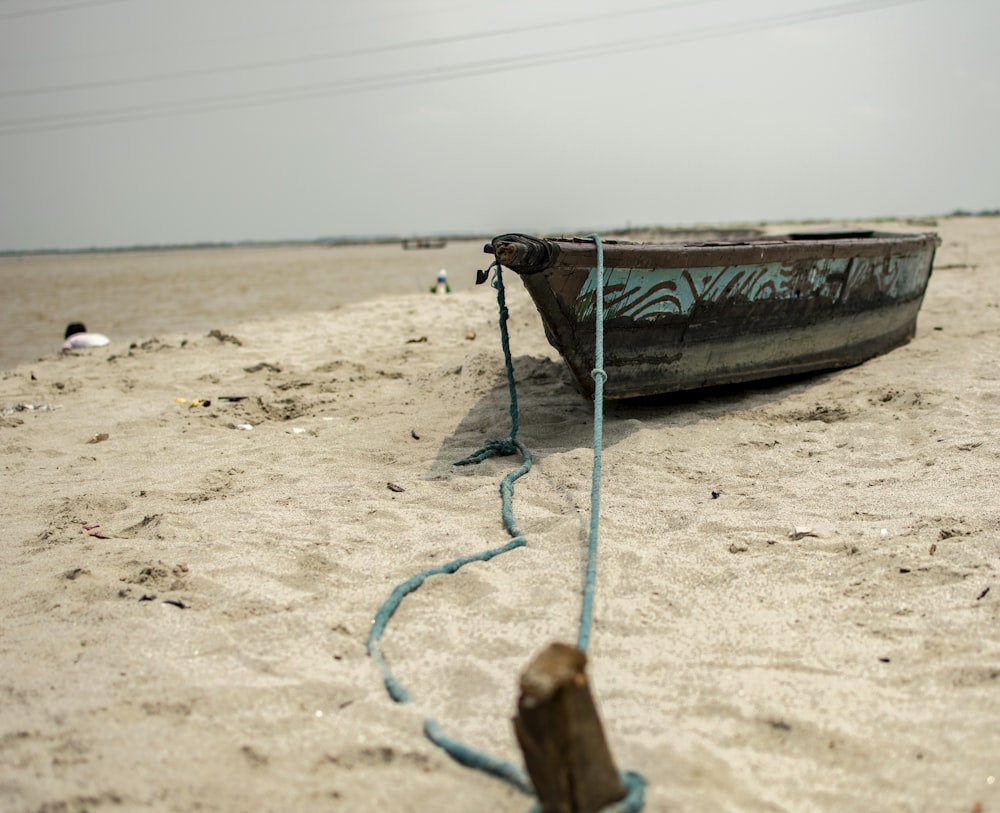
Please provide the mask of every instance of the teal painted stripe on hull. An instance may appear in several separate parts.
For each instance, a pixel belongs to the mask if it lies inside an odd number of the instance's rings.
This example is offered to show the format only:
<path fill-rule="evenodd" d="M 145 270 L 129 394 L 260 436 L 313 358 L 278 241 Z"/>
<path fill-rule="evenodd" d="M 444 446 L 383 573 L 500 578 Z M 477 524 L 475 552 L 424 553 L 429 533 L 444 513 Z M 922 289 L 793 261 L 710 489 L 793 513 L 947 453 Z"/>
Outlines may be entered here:
<path fill-rule="evenodd" d="M 870 258 L 818 258 L 807 262 L 779 263 L 694 268 L 658 269 L 605 268 L 605 320 L 624 318 L 640 321 L 654 321 L 661 315 L 683 316 L 691 313 L 699 303 L 740 302 L 793 299 L 808 295 L 818 301 L 847 303 L 859 290 L 867 298 L 878 295 L 892 299 L 905 299 L 922 294 L 929 270 L 926 254 Z M 578 320 L 594 319 L 596 269 L 589 269 L 588 278 L 574 304 L 574 313 Z"/>

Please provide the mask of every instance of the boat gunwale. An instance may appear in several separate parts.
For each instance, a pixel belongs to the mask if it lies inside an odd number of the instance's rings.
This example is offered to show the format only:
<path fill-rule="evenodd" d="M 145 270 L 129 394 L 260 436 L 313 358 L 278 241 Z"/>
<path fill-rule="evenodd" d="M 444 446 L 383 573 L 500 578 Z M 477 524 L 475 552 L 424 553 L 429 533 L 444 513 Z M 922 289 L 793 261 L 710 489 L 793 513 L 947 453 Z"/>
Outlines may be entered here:
<path fill-rule="evenodd" d="M 910 234 L 872 231 L 869 236 L 837 236 L 833 233 L 775 235 L 736 241 L 674 242 L 641 242 L 602 240 L 605 268 L 659 269 L 724 266 L 778 262 L 789 263 L 819 259 L 912 255 L 935 249 L 942 243 L 936 232 L 926 232 Z M 537 238 L 521 234 L 507 234 L 496 237 L 484 247 L 485 253 L 491 253 L 504 265 L 520 275 L 528 275 L 556 269 L 593 268 L 596 264 L 596 245 L 592 238 Z"/>

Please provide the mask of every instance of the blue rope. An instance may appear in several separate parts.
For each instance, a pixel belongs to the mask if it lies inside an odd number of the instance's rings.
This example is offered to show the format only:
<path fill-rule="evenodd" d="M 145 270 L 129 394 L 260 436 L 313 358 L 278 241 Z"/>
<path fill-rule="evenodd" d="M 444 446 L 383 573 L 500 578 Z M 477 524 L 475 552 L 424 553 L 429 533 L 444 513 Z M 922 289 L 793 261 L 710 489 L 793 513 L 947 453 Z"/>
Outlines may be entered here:
<path fill-rule="evenodd" d="M 512 505 L 515 481 L 530 471 L 532 460 L 529 450 L 516 438 L 519 427 L 519 413 L 507 324 L 509 315 L 506 304 L 500 263 L 494 262 L 495 273 L 492 285 L 497 291 L 501 339 L 507 374 L 510 402 L 511 432 L 508 438 L 491 441 L 454 465 L 477 464 L 493 456 L 522 455 L 522 465 L 505 476 L 500 483 L 503 525 L 512 539 L 505 545 L 482 552 L 457 558 L 441 566 L 425 570 L 397 585 L 375 615 L 367 643 L 368 652 L 381 670 L 386 688 L 391 698 L 398 703 L 411 702 L 411 696 L 390 669 L 381 652 L 379 644 L 389 620 L 405 597 L 417 589 L 431 576 L 454 573 L 467 563 L 488 560 L 528 543 L 514 520 Z M 594 464 L 592 478 L 591 511 L 587 564 L 577 647 L 585 652 L 589 643 L 595 590 L 600 500 L 601 465 L 603 442 L 603 387 L 607 376 L 603 368 L 603 339 L 604 287 L 603 248 L 599 235 L 590 235 L 597 247 L 597 333 L 595 353 L 594 440 Z M 460 764 L 503 779 L 526 794 L 533 795 L 533 787 L 527 773 L 517 765 L 477 750 L 447 736 L 435 720 L 425 719 L 423 728 L 425 736 Z M 646 781 L 639 773 L 624 771 L 620 776 L 626 791 L 625 798 L 605 809 L 604 813 L 638 813 L 643 809 Z M 538 804 L 532 810 L 540 811 Z"/>
<path fill-rule="evenodd" d="M 604 386 L 607 376 L 604 366 L 604 265 L 603 244 L 598 234 L 592 234 L 587 236 L 594 241 L 597 251 L 596 282 L 596 311 L 595 366 L 591 374 L 595 381 L 594 406 L 593 463 L 587 562 L 583 591 L 577 647 L 585 653 L 589 644 L 592 622 L 597 570 L 600 508 L 600 488 L 602 475 Z M 622 771 L 620 776 L 626 791 L 626 797 L 606 809 L 605 813 L 638 813 L 644 808 L 646 780 L 638 773 L 631 771 Z"/>
<path fill-rule="evenodd" d="M 386 688 L 392 700 L 401 703 L 408 703 L 412 699 L 407 691 L 394 675 L 382 655 L 378 644 L 390 619 L 405 597 L 416 590 L 431 576 L 454 573 L 463 566 L 472 562 L 485 562 L 496 556 L 527 544 L 523 536 L 517 535 L 513 540 L 502 546 L 485 551 L 460 557 L 436 568 L 428 569 L 409 578 L 395 587 L 388 598 L 375 614 L 367 643 L 367 651 L 382 671 Z"/>
<path fill-rule="evenodd" d="M 597 249 L 596 286 L 596 320 L 595 367 L 591 374 L 595 382 L 594 405 L 593 465 L 587 563 L 584 585 L 577 645 L 580 650 L 586 652 L 591 632 L 596 578 L 600 507 L 600 490 L 602 471 L 603 431 L 603 389 L 607 375 L 604 369 L 604 278 L 603 245 L 598 234 L 587 235 L 594 240 Z"/>
<path fill-rule="evenodd" d="M 509 318 L 509 312 L 506 304 L 505 291 L 502 279 L 502 266 L 495 260 L 489 268 L 496 270 L 491 284 L 497 292 L 501 341 L 507 375 L 511 422 L 511 432 L 508 438 L 500 440 L 490 440 L 480 449 L 454 464 L 458 466 L 464 465 L 477 464 L 493 456 L 508 456 L 520 451 L 523 457 L 527 451 L 517 442 L 516 437 L 519 427 L 519 411 L 507 323 Z M 530 454 L 527 458 L 530 467 Z M 505 525 L 510 529 L 505 518 Z M 503 495 L 503 486 L 500 491 Z"/>
<path fill-rule="evenodd" d="M 495 758 L 471 748 L 445 735 L 436 722 L 429 719 L 424 722 L 424 734 L 433 743 L 447 752 L 451 757 L 464 766 L 482 771 L 506 781 L 526 794 L 533 795 L 534 790 L 527 772 L 510 762 Z"/>
<path fill-rule="evenodd" d="M 520 453 L 523 461 L 521 466 L 506 475 L 500 483 L 503 524 L 512 539 L 504 545 L 485 551 L 460 557 L 438 567 L 425 570 L 397 585 L 375 614 L 367 642 L 367 652 L 382 672 L 384 684 L 391 698 L 398 703 L 412 702 L 410 694 L 392 672 L 380 650 L 379 643 L 390 619 L 407 595 L 413 592 L 432 576 L 453 573 L 470 562 L 485 562 L 501 554 L 526 545 L 526 540 L 515 521 L 512 507 L 515 481 L 529 472 L 533 461 L 530 452 L 516 437 L 518 429 L 518 412 L 512 360 L 507 327 L 508 313 L 505 302 L 500 266 L 494 262 L 496 269 L 493 285 L 498 291 L 501 336 L 505 359 L 511 403 L 510 411 L 512 422 L 511 435 L 506 439 L 489 441 L 483 447 L 455 465 L 478 463 L 492 456 Z M 532 796 L 533 790 L 528 774 L 520 767 L 472 748 L 447 736 L 435 720 L 427 719 L 423 722 L 425 736 L 461 764 L 503 779 L 525 793 Z"/>

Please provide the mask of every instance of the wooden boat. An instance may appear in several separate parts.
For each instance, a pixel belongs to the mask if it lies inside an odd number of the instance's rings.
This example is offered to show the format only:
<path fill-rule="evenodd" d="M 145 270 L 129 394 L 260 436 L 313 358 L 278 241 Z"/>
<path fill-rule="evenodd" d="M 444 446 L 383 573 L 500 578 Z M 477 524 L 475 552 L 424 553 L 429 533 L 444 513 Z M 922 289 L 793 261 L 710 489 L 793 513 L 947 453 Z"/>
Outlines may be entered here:
<path fill-rule="evenodd" d="M 910 341 L 940 241 L 936 234 L 896 234 L 854 229 L 763 237 L 730 242 L 647 243 L 603 241 L 605 398 L 615 399 L 652 395 L 852 366 Z M 520 276 L 541 316 L 549 341 L 562 354 L 583 394 L 593 396 L 596 325 L 597 245 L 587 238 L 539 239 L 517 233 L 495 237 L 484 250 Z"/>

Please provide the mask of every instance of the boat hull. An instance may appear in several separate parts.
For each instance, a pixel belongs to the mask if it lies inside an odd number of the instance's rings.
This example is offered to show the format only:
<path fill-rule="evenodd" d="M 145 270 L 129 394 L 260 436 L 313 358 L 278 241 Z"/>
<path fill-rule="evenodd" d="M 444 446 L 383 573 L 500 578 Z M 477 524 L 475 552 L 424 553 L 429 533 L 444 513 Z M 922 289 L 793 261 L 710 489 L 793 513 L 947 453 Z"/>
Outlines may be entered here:
<path fill-rule="evenodd" d="M 902 235 L 857 231 L 812 235 L 792 235 L 731 243 L 646 244 L 610 242 L 604 243 L 604 397 L 614 399 L 652 395 L 851 366 L 907 343 L 912 337 L 939 241 L 934 234 Z M 520 275 L 541 316 L 549 340 L 566 361 L 581 391 L 590 397 L 594 391 L 597 267 L 596 245 L 590 240 L 540 240 L 522 235 L 502 235 L 487 245 L 486 250 Z"/>

